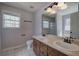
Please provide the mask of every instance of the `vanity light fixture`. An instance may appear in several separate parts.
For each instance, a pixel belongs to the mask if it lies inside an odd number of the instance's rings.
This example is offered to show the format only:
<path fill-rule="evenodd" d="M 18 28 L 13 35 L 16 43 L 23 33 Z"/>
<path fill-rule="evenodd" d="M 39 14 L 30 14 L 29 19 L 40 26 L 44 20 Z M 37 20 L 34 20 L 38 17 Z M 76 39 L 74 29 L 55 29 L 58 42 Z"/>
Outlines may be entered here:
<path fill-rule="evenodd" d="M 46 11 L 47 12 L 49 13 L 52 12 L 52 8 L 48 7 Z"/>
<path fill-rule="evenodd" d="M 59 2 L 57 6 L 58 6 L 58 8 L 62 10 L 67 8 L 67 4 L 63 3 L 64 2 Z"/>
<path fill-rule="evenodd" d="M 50 11 L 50 14 L 55 14 L 57 11 L 54 9 L 53 8 L 51 13 Z"/>
<path fill-rule="evenodd" d="M 56 13 L 56 10 L 49 7 L 46 11 L 47 13 L 54 14 Z"/>
<path fill-rule="evenodd" d="M 51 13 L 49 14 L 54 14 L 59 10 L 63 10 L 67 8 L 67 4 L 66 4 L 63 2 L 55 2 L 51 4 L 51 5 L 46 8 L 45 7 L 46 12 Z"/>

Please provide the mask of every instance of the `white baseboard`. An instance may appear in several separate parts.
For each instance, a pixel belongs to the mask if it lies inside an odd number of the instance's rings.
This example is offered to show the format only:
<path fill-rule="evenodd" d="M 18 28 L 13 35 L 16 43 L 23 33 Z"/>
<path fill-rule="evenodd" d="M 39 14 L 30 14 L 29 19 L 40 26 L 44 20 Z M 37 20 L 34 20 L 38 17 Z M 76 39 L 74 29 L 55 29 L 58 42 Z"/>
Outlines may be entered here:
<path fill-rule="evenodd" d="M 22 44 L 15 46 L 3 49 L 2 51 L 5 51 L 14 49 L 19 48 L 27 45 L 25 44 Z"/>

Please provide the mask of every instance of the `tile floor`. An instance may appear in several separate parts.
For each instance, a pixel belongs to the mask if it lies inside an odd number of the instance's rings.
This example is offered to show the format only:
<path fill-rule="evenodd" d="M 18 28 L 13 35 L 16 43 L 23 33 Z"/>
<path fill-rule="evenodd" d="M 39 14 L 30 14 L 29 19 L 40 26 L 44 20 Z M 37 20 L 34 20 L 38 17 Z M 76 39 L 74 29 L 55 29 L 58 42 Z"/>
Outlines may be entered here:
<path fill-rule="evenodd" d="M 2 56 L 35 56 L 35 53 L 33 52 L 33 48 L 32 48 L 28 50 L 26 46 L 22 47 L 10 50 L 2 52 Z"/>

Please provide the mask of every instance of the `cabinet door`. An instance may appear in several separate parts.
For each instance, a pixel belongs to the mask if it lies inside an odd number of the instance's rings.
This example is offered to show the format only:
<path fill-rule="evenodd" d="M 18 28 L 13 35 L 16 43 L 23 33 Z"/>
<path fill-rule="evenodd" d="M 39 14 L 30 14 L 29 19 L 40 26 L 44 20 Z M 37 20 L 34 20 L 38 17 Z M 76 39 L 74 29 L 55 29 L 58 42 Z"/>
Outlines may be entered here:
<path fill-rule="evenodd" d="M 38 57 L 40 52 L 39 45 L 40 47 L 40 42 L 38 41 L 39 40 L 33 39 L 33 50 Z"/>
<path fill-rule="evenodd" d="M 66 55 L 60 52 L 53 48 L 49 47 L 48 48 L 48 53 L 47 51 L 49 57 L 50 56 L 66 56 Z"/>
<path fill-rule="evenodd" d="M 37 56 L 41 55 L 39 54 L 40 52 L 40 48 L 39 50 L 40 44 L 39 40 L 38 42 L 37 40 L 37 45 L 36 50 L 37 48 L 36 52 L 37 50 Z"/>
<path fill-rule="evenodd" d="M 37 42 L 34 38 L 33 40 L 33 50 L 35 53 L 36 55 L 37 53 L 37 47 L 36 49 L 37 45 Z"/>
<path fill-rule="evenodd" d="M 40 56 L 47 56 L 47 45 L 46 45 L 42 43 L 40 43 Z"/>

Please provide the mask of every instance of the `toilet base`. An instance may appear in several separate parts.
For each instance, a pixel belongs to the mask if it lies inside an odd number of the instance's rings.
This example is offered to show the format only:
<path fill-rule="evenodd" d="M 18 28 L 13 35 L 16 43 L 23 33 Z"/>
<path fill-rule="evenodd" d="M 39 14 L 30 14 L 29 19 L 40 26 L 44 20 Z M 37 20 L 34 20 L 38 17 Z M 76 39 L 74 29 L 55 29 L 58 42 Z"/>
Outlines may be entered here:
<path fill-rule="evenodd" d="M 33 46 L 32 47 L 33 40 L 30 40 L 26 41 L 27 48 L 28 50 L 32 48 Z"/>

